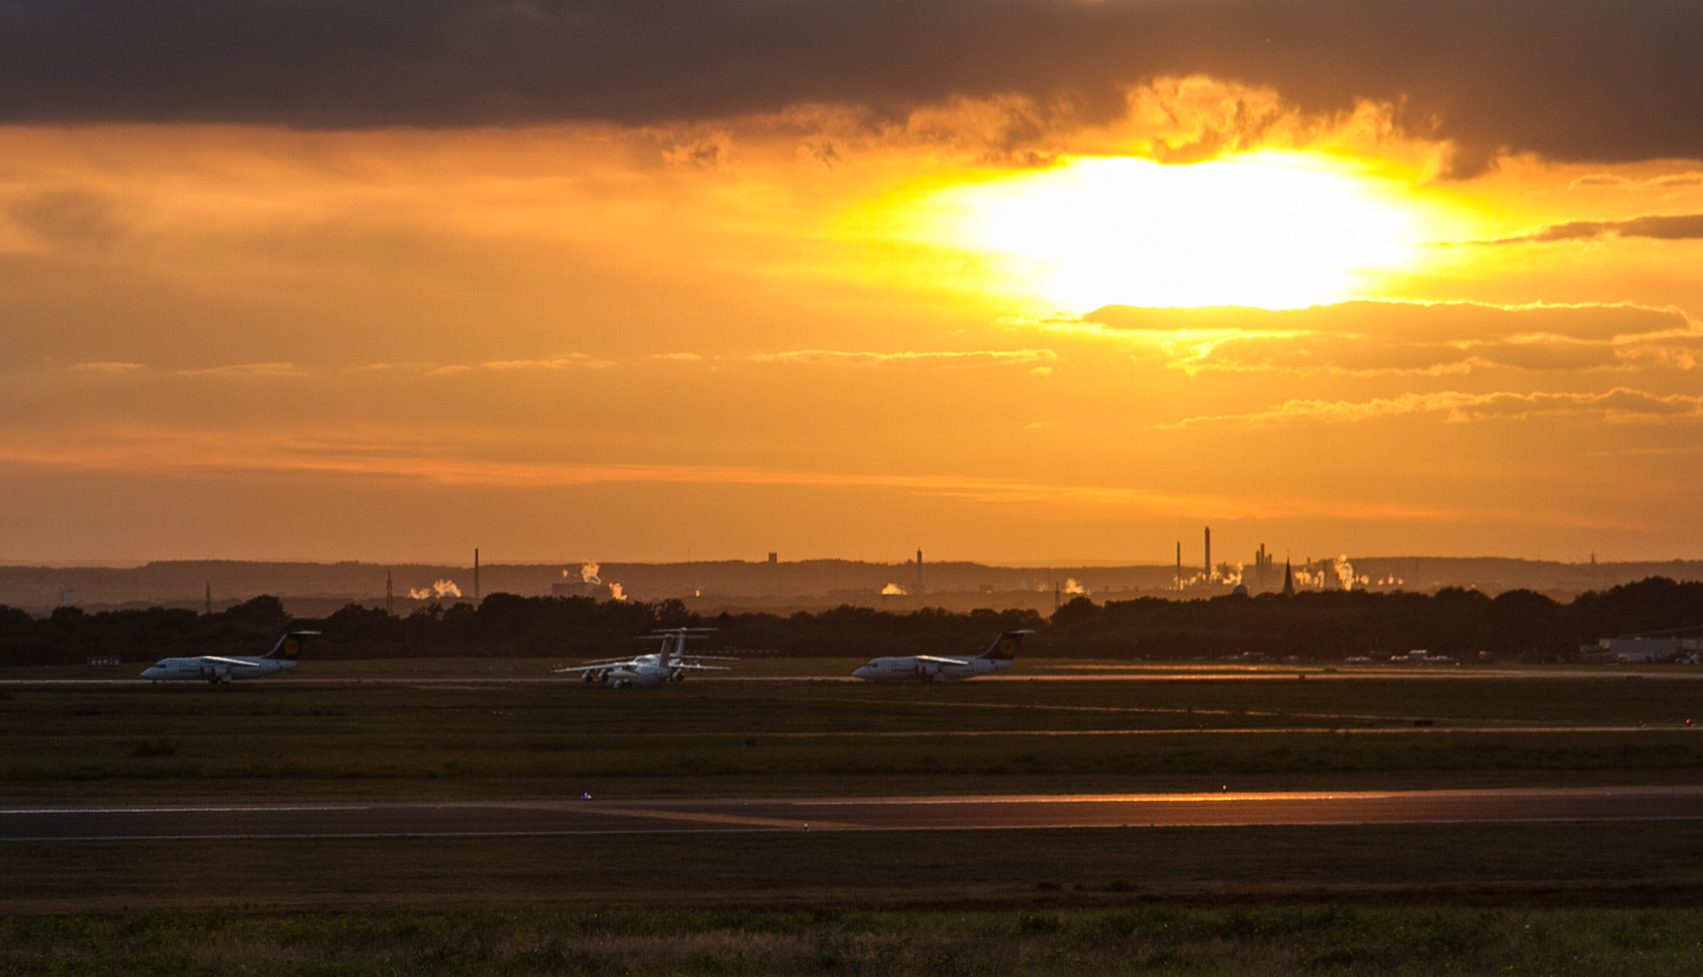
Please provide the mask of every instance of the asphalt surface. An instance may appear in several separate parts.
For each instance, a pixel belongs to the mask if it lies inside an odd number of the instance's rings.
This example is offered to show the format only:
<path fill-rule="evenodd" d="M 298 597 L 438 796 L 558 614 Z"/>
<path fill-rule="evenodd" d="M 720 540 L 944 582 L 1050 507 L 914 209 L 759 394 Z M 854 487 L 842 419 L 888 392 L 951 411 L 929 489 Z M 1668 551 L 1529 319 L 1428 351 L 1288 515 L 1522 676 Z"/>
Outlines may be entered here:
<path fill-rule="evenodd" d="M 525 835 L 834 830 L 944 830 L 1201 825 L 1339 824 L 1703 819 L 1703 787 L 1621 788 L 1298 793 L 1109 795 L 633 801 L 583 799 L 540 802 L 432 804 L 327 804 L 0 808 L 0 841 L 155 839 L 510 836 Z"/>
<path fill-rule="evenodd" d="M 1310 662 L 1287 666 L 1274 665 L 1256 666 L 1069 666 L 1059 671 L 981 676 L 974 679 L 977 684 L 1039 682 L 1292 681 L 1305 674 L 1307 680 L 1326 681 L 1389 679 L 1484 680 L 1488 679 L 1575 680 L 1629 679 L 1703 681 L 1703 668 L 1665 668 L 1661 670 L 1629 671 L 1619 666 L 1535 671 L 1515 669 L 1459 668 L 1422 665 L 1357 666 L 1342 668 L 1328 663 Z M 583 685 L 577 676 L 546 674 L 515 676 L 343 676 L 316 674 L 304 668 L 284 678 L 276 674 L 241 681 L 242 686 L 275 685 L 329 686 L 366 684 L 472 688 L 520 684 Z M 155 683 L 138 677 L 0 678 L 0 686 L 75 686 L 114 685 L 204 689 L 209 686 L 200 680 Z M 693 677 L 691 683 L 797 682 L 870 684 L 849 675 L 735 675 Z M 599 688 L 586 691 L 602 693 L 611 691 Z"/>

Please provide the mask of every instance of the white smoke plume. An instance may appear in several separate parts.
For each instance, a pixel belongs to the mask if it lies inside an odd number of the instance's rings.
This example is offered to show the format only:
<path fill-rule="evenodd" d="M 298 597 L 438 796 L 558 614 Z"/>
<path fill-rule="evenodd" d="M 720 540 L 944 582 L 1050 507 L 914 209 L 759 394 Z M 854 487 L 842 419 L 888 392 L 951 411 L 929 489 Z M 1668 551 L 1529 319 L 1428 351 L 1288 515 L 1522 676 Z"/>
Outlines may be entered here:
<path fill-rule="evenodd" d="M 1063 593 L 1073 595 L 1088 595 L 1090 592 L 1087 588 L 1080 584 L 1073 578 L 1067 578 L 1063 591 Z"/>
<path fill-rule="evenodd" d="M 895 596 L 907 595 L 907 591 L 902 585 L 895 583 L 889 583 L 884 586 L 880 592 L 882 595 Z"/>
<path fill-rule="evenodd" d="M 588 584 L 593 584 L 598 585 L 602 584 L 599 574 L 600 565 L 595 562 L 583 562 L 580 568 L 581 582 Z"/>
<path fill-rule="evenodd" d="M 610 583 L 608 585 L 611 595 L 611 600 L 618 601 L 625 601 L 627 598 L 624 593 L 623 585 L 619 583 Z"/>
<path fill-rule="evenodd" d="M 1356 583 L 1364 585 L 1368 582 L 1367 577 L 1357 576 L 1352 565 L 1345 554 L 1339 556 L 1333 561 L 1332 569 L 1342 590 L 1349 591 L 1353 589 Z"/>
<path fill-rule="evenodd" d="M 1292 572 L 1294 583 L 1297 588 L 1305 587 L 1322 588 L 1325 582 L 1325 573 L 1323 569 L 1313 570 L 1310 563 L 1302 566 L 1293 568 Z"/>
<path fill-rule="evenodd" d="M 1238 562 L 1236 563 L 1226 562 L 1213 567 L 1211 577 L 1212 582 L 1228 586 L 1240 585 L 1243 581 L 1244 565 Z"/>
<path fill-rule="evenodd" d="M 409 597 L 417 600 L 440 599 L 447 597 L 458 598 L 462 596 L 461 590 L 453 580 L 441 579 L 432 584 L 429 588 L 409 589 Z"/>

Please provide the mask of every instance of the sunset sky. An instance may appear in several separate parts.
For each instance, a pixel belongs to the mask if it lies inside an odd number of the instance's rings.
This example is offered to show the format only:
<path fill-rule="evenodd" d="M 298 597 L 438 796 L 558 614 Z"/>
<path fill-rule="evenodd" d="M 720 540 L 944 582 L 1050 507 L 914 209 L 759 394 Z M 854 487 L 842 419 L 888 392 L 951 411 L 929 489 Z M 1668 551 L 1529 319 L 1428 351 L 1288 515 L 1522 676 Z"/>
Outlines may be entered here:
<path fill-rule="evenodd" d="M 848 557 L 1141 563 L 1197 558 L 1204 524 L 1222 558 L 1405 555 L 1660 559 L 1703 555 L 1703 11 L 1695 0 L 409 0 L 0 0 L 0 493 L 0 562 L 205 558 L 408 560 L 518 562 Z"/>

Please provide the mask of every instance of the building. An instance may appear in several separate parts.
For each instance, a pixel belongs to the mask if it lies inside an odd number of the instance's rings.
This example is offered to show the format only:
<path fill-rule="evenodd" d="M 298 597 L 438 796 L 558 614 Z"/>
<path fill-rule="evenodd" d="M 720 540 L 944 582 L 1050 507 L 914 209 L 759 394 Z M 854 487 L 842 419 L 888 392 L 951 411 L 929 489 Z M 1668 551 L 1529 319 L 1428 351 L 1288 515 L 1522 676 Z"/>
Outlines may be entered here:
<path fill-rule="evenodd" d="M 1611 661 L 1646 662 L 1685 658 L 1703 652 L 1703 639 L 1682 637 L 1677 635 L 1661 636 L 1636 636 L 1631 636 L 1601 639 L 1598 644 L 1581 647 L 1581 652 L 1588 655 L 1604 657 Z"/>

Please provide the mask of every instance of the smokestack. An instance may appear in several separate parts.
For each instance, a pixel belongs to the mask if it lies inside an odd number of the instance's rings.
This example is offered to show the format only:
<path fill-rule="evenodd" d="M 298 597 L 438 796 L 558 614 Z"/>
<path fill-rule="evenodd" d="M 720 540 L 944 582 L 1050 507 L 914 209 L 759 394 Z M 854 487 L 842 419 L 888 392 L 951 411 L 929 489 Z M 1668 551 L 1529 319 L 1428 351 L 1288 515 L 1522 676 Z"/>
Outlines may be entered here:
<path fill-rule="evenodd" d="M 1208 582 L 1210 582 L 1212 574 L 1211 545 L 1211 536 L 1210 527 L 1206 527 L 1204 533 L 1204 545 L 1205 571 Z"/>
<path fill-rule="evenodd" d="M 474 584 L 473 589 L 474 605 L 477 606 L 480 602 L 480 571 L 479 550 L 475 547 L 474 556 Z"/>
<path fill-rule="evenodd" d="M 923 593 L 923 575 L 922 571 L 923 563 L 923 551 L 919 548 L 916 554 L 916 583 L 915 592 L 919 594 Z"/>
<path fill-rule="evenodd" d="M 386 595 L 386 608 L 388 616 L 394 616 L 394 601 L 392 573 L 387 570 Z"/>
<path fill-rule="evenodd" d="M 1181 562 L 1182 558 L 1181 551 L 1181 544 L 1179 540 L 1176 545 L 1176 559 L 1175 588 L 1180 592 L 1182 588 L 1181 583 Z"/>
<path fill-rule="evenodd" d="M 767 562 L 771 565 L 776 565 L 778 562 L 778 552 L 768 552 L 768 558 Z"/>

